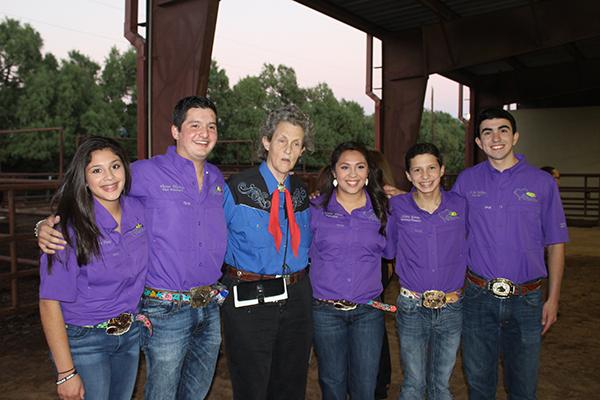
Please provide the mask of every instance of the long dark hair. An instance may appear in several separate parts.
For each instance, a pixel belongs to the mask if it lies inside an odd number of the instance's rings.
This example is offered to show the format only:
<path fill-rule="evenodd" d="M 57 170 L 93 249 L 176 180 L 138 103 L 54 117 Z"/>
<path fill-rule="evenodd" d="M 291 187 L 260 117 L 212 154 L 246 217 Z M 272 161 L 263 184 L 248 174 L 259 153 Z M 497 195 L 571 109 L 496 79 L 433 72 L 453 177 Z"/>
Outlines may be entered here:
<path fill-rule="evenodd" d="M 125 174 L 125 182 L 123 194 L 127 194 L 131 185 L 131 176 L 128 159 L 121 145 L 114 140 L 106 137 L 92 136 L 80 144 L 64 176 L 63 180 L 52 200 L 52 208 L 55 214 L 61 216 L 59 226 L 68 245 L 76 250 L 77 261 L 79 266 L 87 265 L 92 258 L 99 255 L 99 247 L 98 240 L 100 233 L 95 220 L 93 196 L 86 186 L 85 171 L 91 160 L 93 151 L 109 149 L 122 161 Z M 74 237 L 70 235 L 68 228 L 72 229 Z M 50 269 L 52 260 L 50 256 L 48 265 Z"/>
<path fill-rule="evenodd" d="M 320 179 L 320 186 L 319 190 L 323 197 L 320 207 L 326 208 L 329 203 L 335 189 L 332 182 L 334 178 L 333 171 L 335 171 L 335 167 L 341 156 L 346 151 L 356 151 L 361 153 L 367 161 L 369 170 L 368 175 L 369 183 L 365 187 L 372 203 L 373 209 L 381 224 L 379 233 L 385 236 L 385 231 L 389 210 L 388 199 L 383 190 L 382 185 L 382 174 L 378 166 L 369 154 L 369 152 L 363 144 L 357 142 L 350 141 L 339 144 L 334 150 L 331 155 L 330 163 L 322 172 L 323 179 Z"/>

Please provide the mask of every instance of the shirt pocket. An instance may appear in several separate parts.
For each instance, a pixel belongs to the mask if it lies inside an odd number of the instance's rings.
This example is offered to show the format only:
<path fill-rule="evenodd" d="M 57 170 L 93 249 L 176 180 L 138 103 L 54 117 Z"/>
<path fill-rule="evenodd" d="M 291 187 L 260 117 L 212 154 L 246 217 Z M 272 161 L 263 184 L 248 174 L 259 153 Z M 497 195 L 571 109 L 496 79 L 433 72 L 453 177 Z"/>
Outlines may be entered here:
<path fill-rule="evenodd" d="M 522 202 L 508 206 L 507 218 L 509 219 L 507 222 L 509 229 L 508 238 L 514 238 L 513 242 L 516 243 L 517 248 L 524 251 L 533 250 L 540 250 L 543 245 L 543 233 L 541 219 L 541 207 L 539 203 L 535 202 Z"/>
<path fill-rule="evenodd" d="M 449 222 L 437 228 L 436 233 L 436 239 L 439 263 L 438 264 L 440 268 L 450 267 L 458 263 L 462 263 L 466 264 L 466 257 L 467 247 L 465 222 L 460 220 Z"/>
<path fill-rule="evenodd" d="M 342 220 L 328 220 L 319 222 L 315 227 L 313 239 L 315 249 L 316 249 L 320 258 L 324 261 L 339 261 L 340 258 L 346 258 L 345 251 L 347 245 L 344 244 L 350 239 L 348 227 L 346 225 Z"/>
<path fill-rule="evenodd" d="M 200 216 L 195 212 L 195 208 L 190 200 L 180 199 L 149 199 L 145 205 L 149 211 L 152 245 L 157 247 L 168 248 L 175 250 L 189 250 L 197 248 L 197 238 L 195 226 L 199 223 Z"/>

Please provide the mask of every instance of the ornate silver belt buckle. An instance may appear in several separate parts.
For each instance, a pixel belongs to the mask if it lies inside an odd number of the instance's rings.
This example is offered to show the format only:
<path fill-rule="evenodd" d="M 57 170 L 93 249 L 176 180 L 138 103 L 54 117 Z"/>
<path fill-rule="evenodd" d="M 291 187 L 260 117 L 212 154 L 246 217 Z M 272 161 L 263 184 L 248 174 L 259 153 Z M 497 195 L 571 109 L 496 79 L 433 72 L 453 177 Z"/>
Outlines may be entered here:
<path fill-rule="evenodd" d="M 491 291 L 494 296 L 498 298 L 507 298 L 513 294 L 515 290 L 515 286 L 512 281 L 505 278 L 496 278 L 489 281 L 487 286 L 489 291 Z"/>
<path fill-rule="evenodd" d="M 198 287 L 194 287 L 190 289 L 190 293 L 191 303 L 192 308 L 200 308 L 206 306 L 210 301 L 212 297 L 212 290 L 211 286 L 202 286 Z"/>
<path fill-rule="evenodd" d="M 446 296 L 445 292 L 437 290 L 428 290 L 423 293 L 421 301 L 423 307 L 431 309 L 438 309 L 444 307 L 446 304 Z"/>
<path fill-rule="evenodd" d="M 115 336 L 119 336 L 124 334 L 129 331 L 133 322 L 133 315 L 130 313 L 123 313 L 116 317 L 109 320 L 106 329 L 106 334 Z"/>

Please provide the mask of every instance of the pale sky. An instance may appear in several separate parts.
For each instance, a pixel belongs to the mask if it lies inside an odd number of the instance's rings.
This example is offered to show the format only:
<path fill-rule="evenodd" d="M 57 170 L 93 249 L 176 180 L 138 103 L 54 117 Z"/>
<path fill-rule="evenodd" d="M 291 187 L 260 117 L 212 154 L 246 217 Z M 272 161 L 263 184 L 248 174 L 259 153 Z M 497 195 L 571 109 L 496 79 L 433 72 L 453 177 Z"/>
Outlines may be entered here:
<path fill-rule="evenodd" d="M 364 94 L 365 82 L 366 37 L 364 33 L 317 12 L 291 0 L 221 0 L 220 4 L 212 58 L 226 71 L 232 86 L 242 77 L 259 74 L 263 63 L 282 64 L 295 69 L 300 87 L 312 87 L 321 82 L 328 83 L 337 98 L 358 101 L 369 115 L 374 110 L 373 101 Z M 125 0 L 0 0 L 0 19 L 12 18 L 31 25 L 41 34 L 44 42 L 43 52 L 53 53 L 59 59 L 66 58 L 68 51 L 75 49 L 102 64 L 111 47 L 115 46 L 122 51 L 128 48 L 129 44 L 123 35 Z M 458 105 L 458 85 L 440 76 L 435 75 L 430 77 L 425 104 L 425 108 L 430 108 L 430 95 L 432 85 L 435 93 L 434 109 L 448 112 L 456 117 Z M 380 57 L 375 56 L 375 65 L 379 64 Z M 141 0 L 140 8 L 145 7 L 145 1 Z M 375 81 L 374 86 L 379 87 L 381 82 Z"/>

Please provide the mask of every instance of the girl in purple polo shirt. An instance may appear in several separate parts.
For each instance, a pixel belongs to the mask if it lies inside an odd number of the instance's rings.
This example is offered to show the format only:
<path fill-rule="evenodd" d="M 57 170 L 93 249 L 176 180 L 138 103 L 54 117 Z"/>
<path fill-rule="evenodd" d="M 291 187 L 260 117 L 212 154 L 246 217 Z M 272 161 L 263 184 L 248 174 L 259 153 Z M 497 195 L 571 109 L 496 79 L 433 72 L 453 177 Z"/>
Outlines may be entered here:
<path fill-rule="evenodd" d="M 137 373 L 139 354 L 139 327 L 135 320 L 135 312 L 143 290 L 147 265 L 148 246 L 144 226 L 143 207 L 137 200 L 121 195 L 129 190 L 131 178 L 126 157 L 120 145 L 110 138 L 93 137 L 84 142 L 77 150 L 53 201 L 53 207 L 60 220 L 60 227 L 67 242 L 65 249 L 53 255 L 43 254 L 40 260 L 40 314 L 44 331 L 58 375 L 56 381 L 58 394 L 61 399 L 131 399 Z"/>
<path fill-rule="evenodd" d="M 319 368 L 319 379 L 324 400 L 333 399 L 345 399 L 349 393 L 351 399 L 370 399 L 374 398 L 384 327 L 383 312 L 368 305 L 369 301 L 379 298 L 383 289 L 381 281 L 381 258 L 386 255 L 386 245 L 387 199 L 378 180 L 379 172 L 376 165 L 369 160 L 365 146 L 352 142 L 341 143 L 333 152 L 330 164 L 323 173 L 328 177 L 320 191 L 321 195 L 311 203 L 311 227 L 313 239 L 310 251 L 311 264 L 310 275 L 313 291 L 314 342 Z"/>
<path fill-rule="evenodd" d="M 396 272 L 399 278 L 400 288 L 397 304 L 396 324 L 400 341 L 400 349 L 404 378 L 399 399 L 424 399 L 426 394 L 428 399 L 450 399 L 449 382 L 460 341 L 462 321 L 462 291 L 466 269 L 466 201 L 455 193 L 443 191 L 439 185 L 444 172 L 444 165 L 439 151 L 433 144 L 421 143 L 410 148 L 405 155 L 406 176 L 414 187 L 411 192 L 390 198 L 391 214 L 389 224 L 389 240 L 396 244 Z"/>

